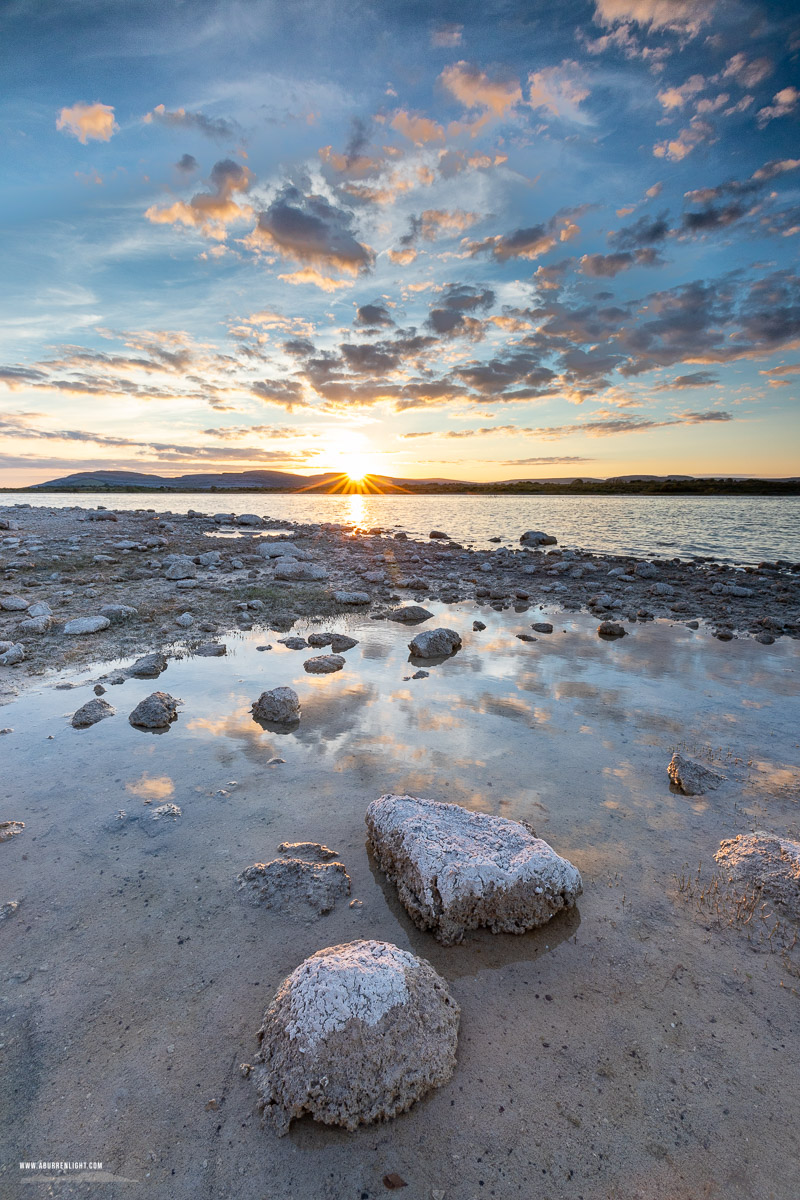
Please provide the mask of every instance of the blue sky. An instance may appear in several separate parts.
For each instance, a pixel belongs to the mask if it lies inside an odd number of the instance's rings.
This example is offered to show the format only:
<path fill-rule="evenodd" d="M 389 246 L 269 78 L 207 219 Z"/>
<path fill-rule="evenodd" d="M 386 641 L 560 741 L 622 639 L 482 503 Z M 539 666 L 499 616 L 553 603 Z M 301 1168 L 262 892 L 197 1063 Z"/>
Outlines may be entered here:
<path fill-rule="evenodd" d="M 798 474 L 800 367 L 800 24 L 795 5 L 733 0 L 571 0 L 560 3 L 318 3 L 7 0 L 0 15 L 3 50 L 2 303 L 0 480 L 7 486 L 100 466 L 178 474 L 190 469 L 372 470 L 396 476 L 489 479 L 631 473 Z"/>

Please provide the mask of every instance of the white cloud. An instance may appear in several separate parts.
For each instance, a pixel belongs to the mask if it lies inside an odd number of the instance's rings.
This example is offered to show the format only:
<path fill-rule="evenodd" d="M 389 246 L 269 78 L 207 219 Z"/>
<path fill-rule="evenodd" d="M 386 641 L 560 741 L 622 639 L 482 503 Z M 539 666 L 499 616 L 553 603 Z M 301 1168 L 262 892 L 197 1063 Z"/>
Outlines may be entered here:
<path fill-rule="evenodd" d="M 534 108 L 544 108 L 555 116 L 583 122 L 587 119 L 585 114 L 579 112 L 579 104 L 589 96 L 590 92 L 583 82 L 578 81 L 585 77 L 585 72 L 576 61 L 565 60 L 560 66 L 547 68 L 530 74 L 530 105 Z"/>
<path fill-rule="evenodd" d="M 772 105 L 762 108 L 757 115 L 758 124 L 761 129 L 771 120 L 785 116 L 793 112 L 800 98 L 800 91 L 791 85 L 777 92 L 774 96 Z"/>

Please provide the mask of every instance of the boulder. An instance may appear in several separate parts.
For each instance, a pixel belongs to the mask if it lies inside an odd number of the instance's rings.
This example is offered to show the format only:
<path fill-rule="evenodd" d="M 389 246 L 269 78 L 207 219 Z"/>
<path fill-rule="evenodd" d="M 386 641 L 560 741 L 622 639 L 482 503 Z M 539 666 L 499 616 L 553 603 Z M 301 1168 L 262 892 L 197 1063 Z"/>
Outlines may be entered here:
<path fill-rule="evenodd" d="M 330 654 L 328 655 L 320 655 L 305 661 L 303 665 L 306 672 L 315 674 L 332 673 L 341 670 L 345 665 L 345 659 L 337 654 Z"/>
<path fill-rule="evenodd" d="M 548 634 L 553 632 L 553 625 L 549 622 L 538 622 L 532 624 L 531 628 L 538 633 Z"/>
<path fill-rule="evenodd" d="M 197 575 L 197 567 L 190 557 L 186 556 L 174 556 L 174 559 L 168 567 L 165 574 L 167 579 L 172 580 L 194 579 Z"/>
<path fill-rule="evenodd" d="M 308 1114 L 318 1121 L 352 1130 L 363 1124 L 388 1119 L 402 1112 L 430 1090 L 447 1082 L 454 1070 L 460 1012 L 445 983 L 427 962 L 387 942 L 361 940 L 322 949 L 307 959 L 283 981 L 265 1013 L 258 1035 L 260 1047 L 252 1074 L 258 1093 L 260 1110 L 281 1135 L 287 1133 L 292 1120 Z"/>
<path fill-rule="evenodd" d="M 326 581 L 327 573 L 324 567 L 315 563 L 286 557 L 281 559 L 275 570 L 275 579 L 286 581 Z"/>
<path fill-rule="evenodd" d="M 5 595 L 0 598 L 0 608 L 6 611 L 15 612 L 27 610 L 29 606 L 29 602 L 20 596 L 14 595 Z"/>
<path fill-rule="evenodd" d="M 358 644 L 358 640 L 344 634 L 336 633 L 331 636 L 330 646 L 333 652 L 338 654 L 353 648 Z"/>
<path fill-rule="evenodd" d="M 237 876 L 240 891 L 244 891 L 253 903 L 276 909 L 310 908 L 318 917 L 330 912 L 338 899 L 350 894 L 351 882 L 342 861 L 309 861 L 295 857 L 285 857 L 265 863 L 256 863 L 248 867 Z"/>
<path fill-rule="evenodd" d="M 129 667 L 125 669 L 125 674 L 130 677 L 139 678 L 155 678 L 167 668 L 167 658 L 161 651 L 155 651 L 143 656 L 138 659 Z"/>
<path fill-rule="evenodd" d="M 604 620 L 597 628 L 598 637 L 609 639 L 613 639 L 622 637 L 626 635 L 626 631 L 621 624 L 608 620 Z"/>
<path fill-rule="evenodd" d="M 86 728 L 108 717 L 115 715 L 116 709 L 110 704 L 100 698 L 96 698 L 87 702 L 74 713 L 70 723 L 76 728 Z"/>
<path fill-rule="evenodd" d="M 254 719 L 275 725 L 288 726 L 298 723 L 301 713 L 300 702 L 297 693 L 289 687 L 279 687 L 263 692 L 251 707 Z"/>
<path fill-rule="evenodd" d="M 424 658 L 431 658 L 448 656 L 456 652 L 462 645 L 461 636 L 455 631 L 444 628 L 437 628 L 419 633 L 407 646 L 413 656 Z"/>
<path fill-rule="evenodd" d="M 417 605 L 407 605 L 392 610 L 386 614 L 389 620 L 405 623 L 421 623 L 433 617 L 433 613 L 421 606 Z"/>
<path fill-rule="evenodd" d="M 66 622 L 64 626 L 64 633 L 68 635 L 87 635 L 102 631 L 110 627 L 111 621 L 106 617 L 98 615 L 90 617 L 76 618 Z"/>
<path fill-rule="evenodd" d="M 357 606 L 362 605 L 366 605 L 370 603 L 370 597 L 368 593 L 364 592 L 340 591 L 334 591 L 333 597 L 336 602 L 341 604 Z"/>
<path fill-rule="evenodd" d="M 429 534 L 429 538 L 433 540 L 450 540 L 450 536 L 445 532 L 437 530 L 431 530 Z"/>
<path fill-rule="evenodd" d="M 245 513 L 237 515 L 235 523 L 239 526 L 250 527 L 261 527 L 263 523 L 262 518 L 256 514 Z"/>
<path fill-rule="evenodd" d="M 23 643 L 12 643 L 0 642 L 0 666 L 9 666 L 16 665 L 25 660 L 25 649 Z"/>
<path fill-rule="evenodd" d="M 168 727 L 170 723 L 176 720 L 178 715 L 177 710 L 178 701 L 167 693 L 156 691 L 141 701 L 130 714 L 129 719 L 131 725 L 142 728 L 151 728 L 155 729 Z"/>
<path fill-rule="evenodd" d="M 523 533 L 519 540 L 521 545 L 528 546 L 557 545 L 557 539 L 553 536 L 540 531 L 530 530 Z"/>
<path fill-rule="evenodd" d="M 138 610 L 132 606 L 121 604 L 109 604 L 102 607 L 100 611 L 101 615 L 107 618 L 113 624 L 123 623 L 138 615 Z"/>
<path fill-rule="evenodd" d="M 16 632 L 23 636 L 41 636 L 48 632 L 52 623 L 51 618 L 48 616 L 43 616 L 31 617 L 20 622 L 16 627 Z"/>
<path fill-rule="evenodd" d="M 765 895 L 774 903 L 782 915 L 800 924 L 800 842 L 780 837 L 764 831 L 756 831 L 721 843 L 715 859 L 729 882 L 747 891 Z"/>
<path fill-rule="evenodd" d="M 545 923 L 558 911 L 574 905 L 582 890 L 581 875 L 571 863 L 561 857 L 527 825 L 490 814 L 471 811 L 456 805 L 408 796 L 385 795 L 369 805 L 366 815 L 369 843 L 382 870 L 397 887 L 399 898 L 418 928 L 431 929 L 438 941 L 448 946 L 462 940 L 465 930 L 487 925 L 494 932 L 522 933 Z"/>
<path fill-rule="evenodd" d="M 690 759 L 684 757 L 676 752 L 672 757 L 668 765 L 667 770 L 671 784 L 685 795 L 690 796 L 701 795 L 720 786 L 724 781 L 724 777 Z"/>

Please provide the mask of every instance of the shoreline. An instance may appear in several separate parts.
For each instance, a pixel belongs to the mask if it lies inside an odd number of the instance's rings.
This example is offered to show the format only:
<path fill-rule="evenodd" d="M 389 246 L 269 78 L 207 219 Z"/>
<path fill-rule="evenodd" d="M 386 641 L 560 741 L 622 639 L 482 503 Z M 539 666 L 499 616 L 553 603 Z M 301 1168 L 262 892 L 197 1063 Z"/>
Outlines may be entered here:
<path fill-rule="evenodd" d="M 699 628 L 724 641 L 749 636 L 766 645 L 783 636 L 800 638 L 800 575 L 797 564 L 782 561 L 741 568 L 704 560 L 648 559 L 543 546 L 473 550 L 444 535 L 426 541 L 376 528 L 363 533 L 330 523 L 298 523 L 250 515 L 155 512 L 142 509 L 15 507 L 0 508 L 0 642 L 24 647 L 20 662 L 0 666 L 0 704 L 14 696 L 25 680 L 95 661 L 124 658 L 149 651 L 192 652 L 202 643 L 235 631 L 269 628 L 287 632 L 297 620 L 315 621 L 355 611 L 380 621 L 405 604 L 473 602 L 500 611 L 588 612 L 598 619 L 631 624 L 663 619 Z M 98 616 L 108 606 L 117 606 L 107 627 L 87 635 L 64 632 L 66 622 Z M 298 556 L 258 553 L 266 538 L 275 540 L 274 551 L 293 544 Z M 342 593 L 359 594 L 357 602 L 336 599 Z"/>

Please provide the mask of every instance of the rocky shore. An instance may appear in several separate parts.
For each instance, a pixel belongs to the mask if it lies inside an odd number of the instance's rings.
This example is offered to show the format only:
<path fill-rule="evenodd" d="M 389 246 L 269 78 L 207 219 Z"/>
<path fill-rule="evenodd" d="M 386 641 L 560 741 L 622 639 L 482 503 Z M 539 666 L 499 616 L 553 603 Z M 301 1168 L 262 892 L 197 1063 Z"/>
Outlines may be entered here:
<path fill-rule="evenodd" d="M 374 619 L 389 618 L 395 606 L 434 599 L 446 603 L 467 601 L 522 613 L 533 607 L 592 612 L 600 621 L 637 622 L 666 619 L 700 627 L 722 640 L 748 636 L 768 645 L 781 636 L 800 637 L 800 564 L 779 560 L 738 569 L 706 560 L 644 559 L 560 549 L 551 532 L 519 530 L 519 546 L 479 551 L 458 543 L 458 531 L 432 530 L 429 541 L 412 540 L 400 530 L 281 522 L 250 514 L 160 513 L 144 508 L 132 511 L 75 507 L 37 507 L 20 504 L 0 509 L 0 700 L 14 695 L 26 676 L 156 649 L 192 652 L 230 629 L 268 628 L 288 631 L 296 620 L 368 610 Z"/>

